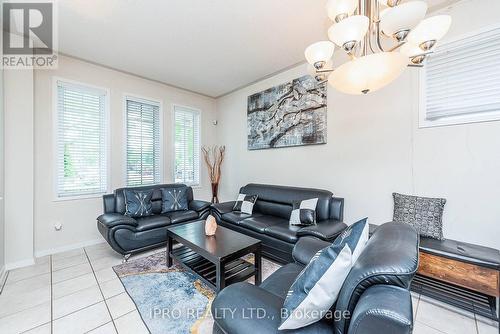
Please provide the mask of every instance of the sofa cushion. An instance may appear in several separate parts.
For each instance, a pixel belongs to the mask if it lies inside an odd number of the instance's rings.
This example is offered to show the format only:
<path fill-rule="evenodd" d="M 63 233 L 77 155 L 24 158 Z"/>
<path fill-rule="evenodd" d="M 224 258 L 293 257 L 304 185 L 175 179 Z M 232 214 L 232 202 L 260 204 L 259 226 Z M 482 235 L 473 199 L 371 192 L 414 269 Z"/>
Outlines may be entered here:
<path fill-rule="evenodd" d="M 246 227 L 257 232 L 264 233 L 266 228 L 279 224 L 284 225 L 288 225 L 288 220 L 278 217 L 266 215 L 260 216 L 253 216 L 245 219 L 239 222 L 239 225 Z"/>
<path fill-rule="evenodd" d="M 192 210 L 183 210 L 179 211 L 169 212 L 161 215 L 170 218 L 171 224 L 175 224 L 192 220 L 196 220 L 199 216 L 197 212 Z"/>
<path fill-rule="evenodd" d="M 444 207 L 446 203 L 446 199 L 440 198 L 432 198 L 404 195 L 396 193 L 393 193 L 394 203 L 394 212 L 393 219 L 395 222 L 408 224 L 415 228 L 419 232 L 420 236 L 433 238 L 439 240 L 443 240 L 443 226 L 442 219 Z"/>
<path fill-rule="evenodd" d="M 162 194 L 162 209 L 161 214 L 165 213 L 170 212 L 182 210 L 188 210 L 188 197 L 187 193 L 188 187 L 184 187 L 180 188 L 161 188 Z"/>
<path fill-rule="evenodd" d="M 290 225 L 301 226 L 308 226 L 316 224 L 316 209 L 318 198 L 313 198 L 311 199 L 301 201 L 297 201 L 293 203 L 293 208 L 290 217 L 289 221 Z"/>
<path fill-rule="evenodd" d="M 329 246 L 319 251 L 311 260 L 301 274 L 297 276 L 288 293 L 283 306 L 285 316 L 279 330 L 300 328 L 319 321 L 329 311 L 336 301 L 343 284 L 351 269 L 366 246 L 369 236 L 369 227 L 366 218 L 350 226 Z"/>
<path fill-rule="evenodd" d="M 254 205 L 257 200 L 257 196 L 255 195 L 249 195 L 240 193 L 237 199 L 233 208 L 233 211 L 237 211 L 242 212 L 248 214 L 252 214 Z"/>
<path fill-rule="evenodd" d="M 153 229 L 167 226 L 171 224 L 170 218 L 169 218 L 165 216 L 155 215 L 153 216 L 137 218 L 136 219 L 136 220 L 138 224 L 136 228 L 137 231 L 144 231 Z"/>
<path fill-rule="evenodd" d="M 271 226 L 265 229 L 265 234 L 269 235 L 284 241 L 291 243 L 295 243 L 298 239 L 297 235 L 297 231 L 301 229 L 303 227 L 299 226 L 291 226 L 287 224 L 283 225 L 277 225 Z"/>
<path fill-rule="evenodd" d="M 229 212 L 222 215 L 221 217 L 224 221 L 236 224 L 239 224 L 239 222 L 250 217 L 255 216 L 261 216 L 259 215 L 251 215 L 240 212 L 235 211 L 233 212 Z"/>
<path fill-rule="evenodd" d="M 265 280 L 260 286 L 262 288 L 284 299 L 285 299 L 288 292 L 291 286 L 297 277 L 304 268 L 304 266 L 296 263 L 290 263 L 286 265 L 281 267 Z"/>
<path fill-rule="evenodd" d="M 153 192 L 152 190 L 138 190 L 128 189 L 124 191 L 125 205 L 125 215 L 134 218 L 150 216 L 153 212 L 152 200 Z"/>

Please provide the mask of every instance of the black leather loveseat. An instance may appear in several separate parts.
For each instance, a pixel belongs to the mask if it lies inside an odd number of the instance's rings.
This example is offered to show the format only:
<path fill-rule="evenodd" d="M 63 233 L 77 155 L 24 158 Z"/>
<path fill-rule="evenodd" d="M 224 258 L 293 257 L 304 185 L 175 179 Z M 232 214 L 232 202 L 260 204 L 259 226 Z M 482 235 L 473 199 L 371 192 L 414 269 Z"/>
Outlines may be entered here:
<path fill-rule="evenodd" d="M 212 303 L 212 315 L 214 315 L 214 334 L 252 334 L 256 333 L 277 334 L 281 333 L 310 334 L 411 334 L 413 329 L 412 304 L 409 288 L 418 266 L 418 233 L 407 224 L 395 223 L 387 223 L 379 227 L 372 236 L 343 284 L 336 302 L 332 308 L 333 317 L 296 330 L 277 331 L 281 321 L 281 310 L 288 291 L 295 279 L 317 251 L 330 244 L 313 237 L 300 238 L 293 251 L 294 263 L 283 266 L 266 279 L 259 287 L 245 282 L 231 285 L 222 290 Z"/>
<path fill-rule="evenodd" d="M 192 188 L 182 184 L 163 184 L 158 185 L 128 188 L 122 188 L 115 190 L 113 194 L 107 194 L 103 196 L 104 213 L 97 218 L 97 226 L 99 231 L 114 250 L 127 258 L 130 254 L 154 248 L 166 243 L 166 227 L 174 224 L 178 224 L 206 218 L 209 214 L 210 210 L 210 203 L 205 201 L 195 200 L 193 198 Z M 152 203 L 153 209 L 153 215 L 139 218 L 132 218 L 124 215 L 126 211 L 124 193 L 125 189 L 147 190 L 153 189 Z M 188 210 L 176 211 L 161 214 L 162 204 L 162 188 L 183 188 L 187 188 Z"/>
<path fill-rule="evenodd" d="M 324 240 L 332 240 L 345 229 L 346 225 L 342 222 L 343 216 L 343 199 L 334 197 L 330 191 L 316 189 L 258 184 L 248 184 L 240 189 L 241 194 L 258 196 L 251 215 L 233 211 L 234 201 L 216 204 L 212 204 L 212 213 L 217 220 L 218 224 L 253 237 L 262 241 L 262 255 L 282 263 L 288 263 L 293 261 L 292 250 L 299 238 L 306 236 L 314 236 Z M 318 198 L 316 210 L 317 222 L 316 226 L 301 227 L 288 225 L 293 202 L 312 198 Z"/>

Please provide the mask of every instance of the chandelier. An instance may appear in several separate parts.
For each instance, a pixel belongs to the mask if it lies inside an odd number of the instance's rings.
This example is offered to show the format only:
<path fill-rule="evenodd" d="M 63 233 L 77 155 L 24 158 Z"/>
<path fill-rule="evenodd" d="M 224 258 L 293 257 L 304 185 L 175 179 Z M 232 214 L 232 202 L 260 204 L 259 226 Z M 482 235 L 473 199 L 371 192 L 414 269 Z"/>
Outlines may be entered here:
<path fill-rule="evenodd" d="M 447 32 L 451 23 L 451 17 L 447 15 L 438 15 L 424 19 L 427 11 L 427 5 L 425 1 L 417 0 L 401 3 L 401 0 L 328 0 L 326 7 L 329 17 L 334 23 L 328 30 L 329 41 L 320 41 L 309 46 L 305 51 L 305 56 L 309 64 L 310 73 L 320 82 L 328 81 L 335 89 L 348 94 L 365 94 L 376 91 L 398 78 L 407 66 L 422 67 L 424 61 L 433 51 L 437 43 Z M 332 68 L 332 59 L 336 45 L 349 55 L 350 60 L 335 69 Z"/>

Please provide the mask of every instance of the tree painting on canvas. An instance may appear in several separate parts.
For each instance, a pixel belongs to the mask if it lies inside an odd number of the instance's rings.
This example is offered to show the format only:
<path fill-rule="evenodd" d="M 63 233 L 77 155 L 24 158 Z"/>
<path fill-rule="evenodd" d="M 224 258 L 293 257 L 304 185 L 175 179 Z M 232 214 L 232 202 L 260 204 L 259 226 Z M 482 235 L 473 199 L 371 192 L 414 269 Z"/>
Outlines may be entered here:
<path fill-rule="evenodd" d="M 247 117 L 248 127 L 248 149 L 252 150 L 272 148 L 320 144 L 325 144 L 327 140 L 327 94 L 326 83 L 319 83 L 312 77 L 308 75 L 255 94 L 248 97 Z"/>

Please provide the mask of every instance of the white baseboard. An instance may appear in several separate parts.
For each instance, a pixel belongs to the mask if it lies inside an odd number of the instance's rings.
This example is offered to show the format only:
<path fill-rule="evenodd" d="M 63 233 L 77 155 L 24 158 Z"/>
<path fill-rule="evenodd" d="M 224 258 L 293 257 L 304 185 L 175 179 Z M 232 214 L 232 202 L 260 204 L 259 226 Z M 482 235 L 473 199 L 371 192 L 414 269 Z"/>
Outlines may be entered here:
<path fill-rule="evenodd" d="M 7 263 L 5 265 L 5 270 L 11 270 L 28 266 L 33 265 L 35 264 L 35 260 L 34 258 L 30 258 L 30 259 L 23 260 L 15 262 Z"/>
<path fill-rule="evenodd" d="M 105 242 L 104 238 L 100 238 L 98 239 L 90 240 L 78 243 L 60 247 L 48 249 L 37 251 L 35 253 L 35 257 L 37 258 L 49 255 L 51 255 L 64 252 L 69 251 L 76 249 L 90 246 L 98 244 Z"/>

